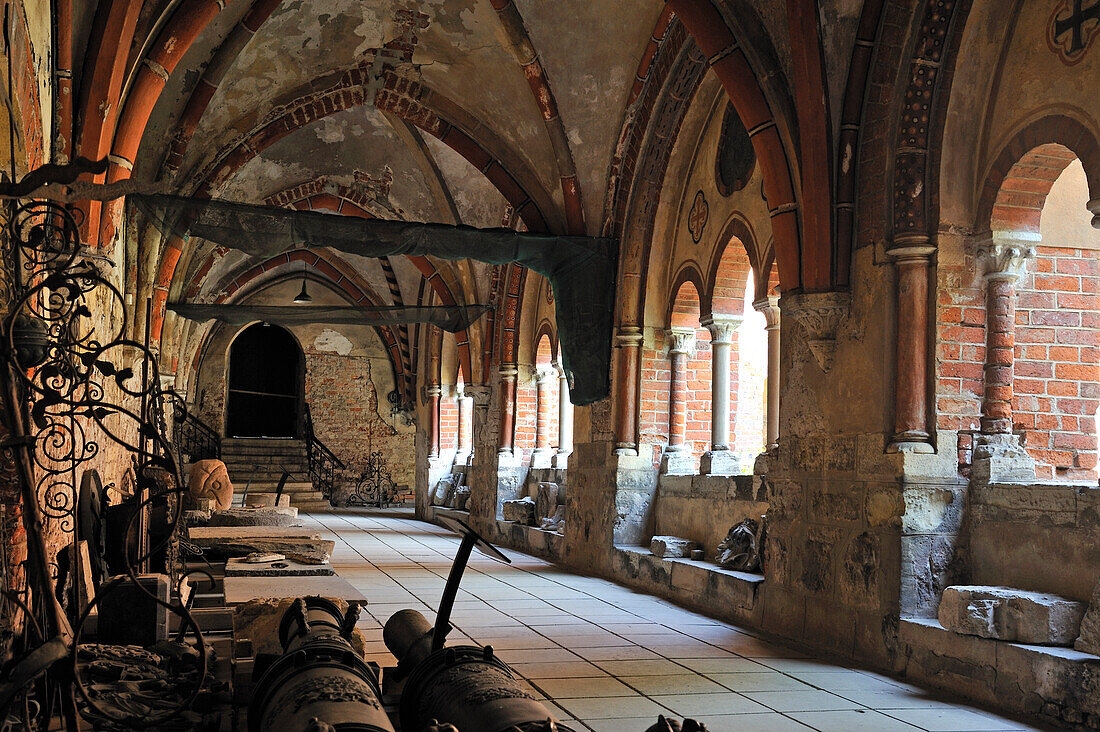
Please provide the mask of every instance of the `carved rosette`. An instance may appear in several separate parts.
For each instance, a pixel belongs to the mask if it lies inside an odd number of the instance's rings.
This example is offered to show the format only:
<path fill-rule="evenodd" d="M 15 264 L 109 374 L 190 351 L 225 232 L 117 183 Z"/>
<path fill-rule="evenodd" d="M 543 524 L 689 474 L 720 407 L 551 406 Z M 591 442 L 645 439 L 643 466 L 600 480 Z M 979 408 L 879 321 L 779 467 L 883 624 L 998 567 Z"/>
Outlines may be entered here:
<path fill-rule="evenodd" d="M 998 236 L 979 243 L 976 248 L 976 261 L 985 281 L 1002 280 L 1014 283 L 1026 274 L 1028 261 L 1036 257 L 1036 250 L 1033 245 L 1034 242 L 1019 235 L 1015 235 L 1011 238 Z"/>
<path fill-rule="evenodd" d="M 780 302 L 780 307 L 784 316 L 790 316 L 802 329 L 806 336 L 808 346 L 819 366 L 825 374 L 830 371 L 836 348 L 836 337 L 839 326 L 850 310 L 851 294 L 844 292 L 822 292 L 784 295 Z"/>

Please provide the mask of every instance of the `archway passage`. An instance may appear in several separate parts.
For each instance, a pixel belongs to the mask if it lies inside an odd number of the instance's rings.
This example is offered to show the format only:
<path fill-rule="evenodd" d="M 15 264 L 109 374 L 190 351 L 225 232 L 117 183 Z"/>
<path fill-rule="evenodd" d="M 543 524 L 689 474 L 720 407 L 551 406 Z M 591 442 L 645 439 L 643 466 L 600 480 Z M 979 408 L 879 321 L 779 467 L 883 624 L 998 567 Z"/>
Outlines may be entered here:
<path fill-rule="evenodd" d="M 302 369 L 304 356 L 296 340 L 287 330 L 273 325 L 258 323 L 247 328 L 236 338 L 230 348 L 228 387 L 226 410 L 226 434 L 230 437 L 247 437 L 297 438 L 300 433 L 303 393 Z"/>

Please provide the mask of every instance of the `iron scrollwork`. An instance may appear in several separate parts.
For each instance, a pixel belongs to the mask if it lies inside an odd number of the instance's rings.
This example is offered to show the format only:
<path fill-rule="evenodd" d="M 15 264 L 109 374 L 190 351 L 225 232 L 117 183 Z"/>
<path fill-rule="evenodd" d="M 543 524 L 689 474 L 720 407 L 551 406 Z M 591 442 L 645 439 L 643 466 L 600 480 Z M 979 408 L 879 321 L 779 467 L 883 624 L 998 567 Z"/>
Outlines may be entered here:
<path fill-rule="evenodd" d="M 179 397 L 161 387 L 156 355 L 149 345 L 129 338 L 124 297 L 80 244 L 78 220 L 69 208 L 50 202 L 13 203 L 6 223 L 3 253 L 9 311 L 4 324 L 8 413 L 14 441 L 27 447 L 15 453 L 23 461 L 22 480 L 32 483 L 34 502 L 31 511 L 41 517 L 44 528 L 28 522 L 27 532 L 42 532 L 33 539 L 43 545 L 45 535 L 60 536 L 62 542 L 75 544 L 81 539 L 77 518 L 78 470 L 100 456 L 111 442 L 131 456 L 138 485 L 125 535 L 139 537 L 124 552 L 126 573 L 103 584 L 83 609 L 75 602 L 67 620 L 74 630 L 68 649 L 69 672 L 45 674 L 29 682 L 24 698 L 36 695 L 40 720 L 52 714 L 52 698 L 69 699 L 69 726 L 75 726 L 76 698 L 80 700 L 80 714 L 129 728 L 158 728 L 191 707 L 207 677 L 206 647 L 193 615 L 180 600 L 161 601 L 136 579 L 152 557 L 167 554 L 181 517 L 182 478 L 166 428 L 163 410 L 168 403 L 178 410 Z M 140 716 L 117 708 L 105 709 L 85 685 L 78 662 L 82 632 L 92 610 L 109 594 L 128 584 L 179 617 L 183 632 L 194 637 L 200 663 L 193 685 L 174 708 Z M 25 644 L 28 654 L 63 636 L 66 623 L 54 616 L 52 625 L 43 621 L 55 609 L 43 610 L 42 594 L 27 593 L 19 602 L 36 604 L 27 615 L 39 638 Z M 168 504 L 167 525 L 158 529 L 159 540 L 149 541 L 152 504 Z M 48 577 L 57 567 L 33 567 L 46 556 L 41 551 L 26 558 L 27 577 Z M 43 678 L 56 687 L 42 694 Z M 23 718 L 28 730 L 39 720 Z M 142 364 L 138 369 L 117 363 Z"/>
<path fill-rule="evenodd" d="M 380 508 L 393 500 L 396 489 L 386 462 L 381 452 L 376 451 L 371 453 L 355 485 L 354 490 L 346 497 L 346 506 L 375 506 Z"/>

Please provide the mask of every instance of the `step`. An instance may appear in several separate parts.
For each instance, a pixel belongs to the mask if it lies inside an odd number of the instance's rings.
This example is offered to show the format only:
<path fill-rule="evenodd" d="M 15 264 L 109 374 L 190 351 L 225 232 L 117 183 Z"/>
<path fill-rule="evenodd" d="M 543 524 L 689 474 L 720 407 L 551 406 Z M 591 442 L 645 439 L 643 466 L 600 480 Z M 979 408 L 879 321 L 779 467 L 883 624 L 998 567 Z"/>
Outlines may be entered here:
<path fill-rule="evenodd" d="M 274 481 L 252 481 L 250 484 L 245 481 L 238 482 L 233 480 L 235 494 L 243 494 L 246 486 L 249 493 L 277 493 L 278 482 Z M 288 481 L 283 488 L 283 493 L 293 494 L 314 492 L 315 488 L 312 482 L 304 481 Z"/>

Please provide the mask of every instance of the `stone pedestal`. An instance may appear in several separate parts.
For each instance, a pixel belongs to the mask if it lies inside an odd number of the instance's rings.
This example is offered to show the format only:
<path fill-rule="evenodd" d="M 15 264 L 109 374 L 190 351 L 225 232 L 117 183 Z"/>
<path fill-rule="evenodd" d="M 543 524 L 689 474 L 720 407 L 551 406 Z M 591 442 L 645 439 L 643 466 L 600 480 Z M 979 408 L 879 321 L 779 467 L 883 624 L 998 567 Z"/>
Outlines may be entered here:
<path fill-rule="evenodd" d="M 974 450 L 971 471 L 971 482 L 982 484 L 1019 483 L 1028 483 L 1036 481 L 1035 461 L 1020 444 L 1018 436 L 1010 434 L 977 435 L 978 443 Z"/>
<path fill-rule="evenodd" d="M 661 458 L 660 473 L 668 475 L 687 475 L 695 473 L 695 463 L 694 456 L 688 451 L 684 445 L 678 445 L 675 449 L 671 446 L 665 450 Z"/>

